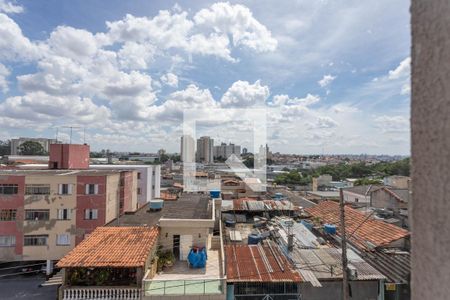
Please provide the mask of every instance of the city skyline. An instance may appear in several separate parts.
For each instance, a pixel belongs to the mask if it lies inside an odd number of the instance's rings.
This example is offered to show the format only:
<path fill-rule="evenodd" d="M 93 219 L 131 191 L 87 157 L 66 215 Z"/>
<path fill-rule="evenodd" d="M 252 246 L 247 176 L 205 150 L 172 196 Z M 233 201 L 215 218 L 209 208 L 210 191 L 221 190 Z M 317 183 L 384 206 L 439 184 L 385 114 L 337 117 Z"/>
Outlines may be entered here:
<path fill-rule="evenodd" d="M 268 142 L 275 153 L 330 153 L 409 154 L 410 143 L 409 138 L 409 5 L 407 1 L 390 2 L 381 0 L 375 4 L 319 1 L 310 3 L 305 1 L 274 6 L 264 1 L 230 2 L 199 1 L 189 5 L 184 2 L 166 1 L 112 3 L 72 1 L 68 2 L 50 1 L 44 6 L 32 1 L 0 2 L 0 51 L 0 140 L 23 136 L 54 138 L 58 126 L 60 140 L 68 139 L 68 130 L 61 127 L 75 125 L 86 128 L 86 141 L 95 150 L 106 148 L 122 151 L 156 152 L 160 147 L 176 153 L 181 135 L 183 110 L 194 107 L 204 109 L 265 107 L 271 111 L 267 126 Z M 237 124 L 217 122 L 209 129 L 219 131 L 223 140 L 246 146 L 244 141 L 233 139 Z M 74 142 L 83 142 L 83 129 L 74 130 Z"/>

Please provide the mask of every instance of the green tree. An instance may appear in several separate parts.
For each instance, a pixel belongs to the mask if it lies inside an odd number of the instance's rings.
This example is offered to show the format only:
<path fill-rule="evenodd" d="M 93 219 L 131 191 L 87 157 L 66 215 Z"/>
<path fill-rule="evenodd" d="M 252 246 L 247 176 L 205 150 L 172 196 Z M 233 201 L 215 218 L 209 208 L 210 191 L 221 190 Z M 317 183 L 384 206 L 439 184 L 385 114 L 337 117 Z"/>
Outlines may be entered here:
<path fill-rule="evenodd" d="M 41 144 L 37 142 L 33 141 L 27 141 L 23 143 L 22 143 L 19 148 L 19 153 L 22 155 L 45 155 L 47 154 L 45 150 Z"/>
<path fill-rule="evenodd" d="M 0 140 L 0 156 L 6 155 L 10 155 L 10 140 Z"/>

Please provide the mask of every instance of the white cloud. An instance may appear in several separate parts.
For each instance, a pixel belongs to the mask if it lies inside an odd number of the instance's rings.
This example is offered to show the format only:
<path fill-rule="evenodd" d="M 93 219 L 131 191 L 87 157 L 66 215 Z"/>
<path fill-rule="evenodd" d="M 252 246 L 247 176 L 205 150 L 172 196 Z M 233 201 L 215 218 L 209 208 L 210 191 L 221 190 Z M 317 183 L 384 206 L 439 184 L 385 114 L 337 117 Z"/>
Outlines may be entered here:
<path fill-rule="evenodd" d="M 319 118 L 318 116 L 317 122 L 314 124 L 314 128 L 333 128 L 338 126 L 339 124 L 334 120 L 330 117 L 326 116 L 321 116 Z"/>
<path fill-rule="evenodd" d="M 70 58 L 76 61 L 83 61 L 90 58 L 95 54 L 98 49 L 96 40 L 94 36 L 91 32 L 84 30 L 66 26 L 58 26 L 51 34 L 49 39 L 48 44 L 51 49 L 51 51 L 57 55 L 65 57 Z"/>
<path fill-rule="evenodd" d="M 233 46 L 245 46 L 258 52 L 274 51 L 277 47 L 277 41 L 271 36 L 271 32 L 263 25 L 254 18 L 251 11 L 246 7 L 242 5 L 232 5 L 227 2 L 214 3 L 210 8 L 200 10 L 194 17 L 194 20 L 197 26 L 209 30 L 213 30 L 215 33 L 226 36 L 231 34 Z"/>
<path fill-rule="evenodd" d="M 327 86 L 336 79 L 336 76 L 333 76 L 329 74 L 328 75 L 324 75 L 322 79 L 318 81 L 318 83 L 321 87 L 325 87 Z"/>
<path fill-rule="evenodd" d="M 253 85 L 246 81 L 240 81 L 240 80 L 233 83 L 231 87 L 225 92 L 221 99 L 221 105 L 224 107 L 248 107 L 256 105 L 264 105 L 266 101 L 270 94 L 268 86 L 262 86 L 258 79 Z"/>
<path fill-rule="evenodd" d="M 0 104 L 0 114 L 13 118 L 34 121 L 44 121 L 59 120 L 65 122 L 70 121 L 74 121 L 82 123 L 94 123 L 108 119 L 110 115 L 109 109 L 104 106 L 98 106 L 92 102 L 92 100 L 88 98 L 61 96 L 51 96 L 41 92 L 26 94 L 28 95 L 22 96 L 9 97 L 4 102 Z"/>
<path fill-rule="evenodd" d="M 147 43 L 142 44 L 134 42 L 126 42 L 118 52 L 118 56 L 119 62 L 122 68 L 129 69 L 148 69 L 150 65 L 154 60 L 154 57 L 156 53 L 156 48 L 154 45 Z"/>
<path fill-rule="evenodd" d="M 0 90 L 4 93 L 8 92 L 9 88 L 8 87 L 8 83 L 7 78 L 10 74 L 10 71 L 4 65 L 0 63 Z"/>
<path fill-rule="evenodd" d="M 178 76 L 174 74 L 169 72 L 169 73 L 162 75 L 160 79 L 163 83 L 171 87 L 178 87 Z"/>
<path fill-rule="evenodd" d="M 379 129 L 384 133 L 389 133 L 408 132 L 410 124 L 409 119 L 403 116 L 395 116 L 381 115 L 383 116 L 379 116 L 374 119 L 375 123 L 375 126 Z"/>
<path fill-rule="evenodd" d="M 410 76 L 411 66 L 410 68 L 411 63 L 411 59 L 412 58 L 408 57 L 401 61 L 398 67 L 393 70 L 390 70 L 389 73 L 388 78 L 391 79 L 396 79 L 408 77 Z"/>
<path fill-rule="evenodd" d="M 19 26 L 10 18 L 7 15 L 0 13 L 0 59 L 17 61 L 20 60 L 31 60 L 40 57 L 38 47 L 34 44 L 27 38 L 23 36 L 22 32 Z"/>
<path fill-rule="evenodd" d="M 9 1 L 4 0 L 0 0 L 0 12 L 7 13 L 5 14 L 21 13 L 24 11 L 23 7 L 19 5 L 17 5 Z"/>

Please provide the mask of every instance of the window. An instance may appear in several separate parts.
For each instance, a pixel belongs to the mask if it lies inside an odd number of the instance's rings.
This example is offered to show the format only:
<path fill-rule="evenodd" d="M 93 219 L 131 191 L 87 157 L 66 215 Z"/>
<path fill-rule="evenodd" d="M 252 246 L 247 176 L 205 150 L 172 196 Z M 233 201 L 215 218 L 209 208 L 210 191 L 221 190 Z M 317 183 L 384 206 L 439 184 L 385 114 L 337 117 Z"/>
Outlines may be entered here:
<path fill-rule="evenodd" d="M 141 188 L 138 187 L 137 190 L 137 194 L 140 195 L 141 195 Z"/>
<path fill-rule="evenodd" d="M 25 220 L 49 220 L 49 210 L 25 210 Z"/>
<path fill-rule="evenodd" d="M 24 246 L 46 246 L 48 241 L 48 235 L 25 235 L 24 238 Z"/>
<path fill-rule="evenodd" d="M 98 194 L 98 184 L 86 184 L 85 187 L 85 194 L 87 195 L 91 195 Z"/>
<path fill-rule="evenodd" d="M 57 245 L 70 245 L 70 235 L 68 234 L 57 234 L 56 246 Z"/>
<path fill-rule="evenodd" d="M 17 210 L 15 209 L 4 209 L 0 210 L 0 221 L 12 221 L 16 220 L 16 216 Z"/>
<path fill-rule="evenodd" d="M 71 195 L 72 193 L 72 184 L 59 184 L 58 187 L 58 194 L 63 195 Z"/>
<path fill-rule="evenodd" d="M 70 220 L 71 218 L 71 209 L 58 209 L 57 212 L 57 216 L 58 220 Z"/>
<path fill-rule="evenodd" d="M 18 185 L 16 184 L 0 184 L 0 194 L 7 195 L 19 194 L 18 193 Z"/>
<path fill-rule="evenodd" d="M 0 247 L 10 247 L 15 246 L 16 242 L 16 240 L 15 236 L 0 236 Z"/>
<path fill-rule="evenodd" d="M 98 218 L 98 209 L 86 209 L 85 212 L 85 219 L 88 220 L 93 220 Z"/>
<path fill-rule="evenodd" d="M 137 179 L 141 179 L 141 174 L 139 171 L 137 174 Z"/>
<path fill-rule="evenodd" d="M 26 185 L 25 192 L 25 194 L 30 195 L 49 195 L 50 193 L 50 185 L 32 184 L 30 185 Z"/>

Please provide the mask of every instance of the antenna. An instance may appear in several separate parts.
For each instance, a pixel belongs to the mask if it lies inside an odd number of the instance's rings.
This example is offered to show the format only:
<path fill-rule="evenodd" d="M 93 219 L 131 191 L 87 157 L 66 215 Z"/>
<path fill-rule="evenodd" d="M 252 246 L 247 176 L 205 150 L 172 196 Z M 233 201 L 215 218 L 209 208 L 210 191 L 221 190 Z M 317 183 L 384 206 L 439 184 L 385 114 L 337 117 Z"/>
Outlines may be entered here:
<path fill-rule="evenodd" d="M 76 128 L 82 128 L 78 126 L 62 126 L 65 128 L 70 128 L 70 139 L 69 144 L 73 143 L 72 142 L 72 137 L 73 129 Z"/>
<path fill-rule="evenodd" d="M 56 127 L 56 135 L 55 140 L 56 138 L 56 143 L 58 143 L 58 139 L 59 127 Z"/>

